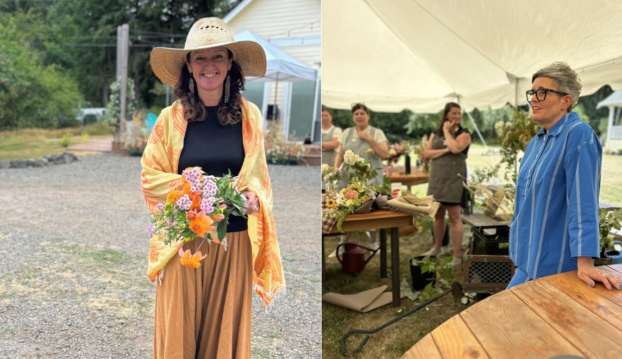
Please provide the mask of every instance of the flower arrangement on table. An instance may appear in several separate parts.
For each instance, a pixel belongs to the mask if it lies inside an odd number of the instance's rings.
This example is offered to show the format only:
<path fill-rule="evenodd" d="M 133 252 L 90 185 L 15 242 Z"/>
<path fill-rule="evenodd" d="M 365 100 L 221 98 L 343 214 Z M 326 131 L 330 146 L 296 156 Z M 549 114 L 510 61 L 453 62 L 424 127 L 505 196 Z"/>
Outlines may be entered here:
<path fill-rule="evenodd" d="M 428 139 L 427 135 L 423 135 L 425 136 L 422 136 L 421 141 L 415 146 L 414 151 L 417 155 L 423 166 L 423 170 L 426 172 L 429 172 L 429 163 L 428 159 L 424 155 L 426 147 L 427 147 Z"/>
<path fill-rule="evenodd" d="M 321 168 L 322 180 L 324 184 L 324 188 L 329 195 L 334 193 L 338 182 L 341 178 L 340 173 L 334 170 L 334 168 L 327 164 L 322 164 Z"/>
<path fill-rule="evenodd" d="M 164 244 L 168 245 L 176 243 L 182 239 L 187 242 L 200 238 L 209 244 L 213 242 L 223 245 L 227 250 L 226 233 L 229 215 L 245 216 L 246 212 L 246 197 L 242 194 L 245 190 L 237 188 L 237 177 L 233 177 L 229 174 L 219 178 L 208 176 L 198 167 L 183 170 L 182 176 L 183 190 L 173 190 L 168 193 L 166 203 L 158 203 L 157 207 L 158 211 L 153 216 L 149 225 L 149 233 L 151 237 L 155 234 L 165 237 Z M 194 255 L 188 249 L 184 252 L 180 245 L 179 253 L 181 265 L 197 269 L 200 265 L 199 261 L 205 258 L 199 249 Z"/>
<path fill-rule="evenodd" d="M 343 222 L 348 214 L 354 213 L 356 209 L 360 207 L 366 202 L 375 197 L 375 190 L 367 184 L 368 179 L 375 177 L 377 173 L 375 169 L 372 169 L 369 161 L 363 159 L 349 150 L 344 153 L 344 162 L 343 171 L 349 175 L 349 179 L 347 187 L 337 192 L 327 193 L 325 206 L 326 208 L 323 212 L 323 219 L 337 224 L 337 229 L 341 231 Z M 327 174 L 329 180 L 334 178 L 328 172 Z M 330 170 L 329 167 L 322 168 L 326 171 Z M 323 227 L 328 227 L 329 232 L 332 225 Z M 323 179 L 325 174 L 323 170 Z"/>
<path fill-rule="evenodd" d="M 410 152 L 411 148 L 410 144 L 409 143 L 405 141 L 401 141 L 401 142 L 393 144 L 389 147 L 389 153 L 388 162 L 389 164 L 393 163 L 397 163 L 400 157 Z"/>

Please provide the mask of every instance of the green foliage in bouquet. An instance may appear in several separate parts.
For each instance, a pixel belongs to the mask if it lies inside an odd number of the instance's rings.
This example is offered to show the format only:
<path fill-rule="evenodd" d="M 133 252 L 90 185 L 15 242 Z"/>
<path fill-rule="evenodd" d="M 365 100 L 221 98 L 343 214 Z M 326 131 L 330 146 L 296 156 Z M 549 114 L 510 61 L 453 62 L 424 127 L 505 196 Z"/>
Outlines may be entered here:
<path fill-rule="evenodd" d="M 501 164 L 505 163 L 510 171 L 506 172 L 505 179 L 516 183 L 518 174 L 518 156 L 520 152 L 524 152 L 527 146 L 532 139 L 541 129 L 540 125 L 533 121 L 529 113 L 514 107 L 513 112 L 513 122 L 497 122 L 494 127 L 499 137 L 499 142 L 501 146 L 501 151 L 502 157 Z M 514 171 L 510 170 L 514 167 Z"/>
<path fill-rule="evenodd" d="M 242 194 L 246 189 L 237 189 L 237 177 L 232 177 L 230 173 L 219 178 L 208 176 L 198 167 L 184 169 L 182 179 L 183 189 L 170 191 L 165 203 L 160 203 L 156 206 L 158 210 L 153 216 L 149 227 L 150 235 L 157 234 L 165 237 L 164 243 L 168 245 L 183 239 L 187 242 L 199 238 L 213 241 L 217 239 L 221 244 L 225 237 L 229 216 L 232 214 L 245 217 L 246 211 L 246 197 Z M 212 238 L 214 228 L 218 238 Z"/>

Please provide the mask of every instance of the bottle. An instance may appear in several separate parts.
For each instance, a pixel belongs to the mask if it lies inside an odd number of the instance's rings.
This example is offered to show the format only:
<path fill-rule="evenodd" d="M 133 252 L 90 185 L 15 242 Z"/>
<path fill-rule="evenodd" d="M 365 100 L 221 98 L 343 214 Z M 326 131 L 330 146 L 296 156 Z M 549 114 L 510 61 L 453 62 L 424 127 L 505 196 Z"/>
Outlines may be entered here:
<path fill-rule="evenodd" d="M 410 157 L 409 155 L 405 155 L 405 174 L 411 174 L 411 164 Z"/>

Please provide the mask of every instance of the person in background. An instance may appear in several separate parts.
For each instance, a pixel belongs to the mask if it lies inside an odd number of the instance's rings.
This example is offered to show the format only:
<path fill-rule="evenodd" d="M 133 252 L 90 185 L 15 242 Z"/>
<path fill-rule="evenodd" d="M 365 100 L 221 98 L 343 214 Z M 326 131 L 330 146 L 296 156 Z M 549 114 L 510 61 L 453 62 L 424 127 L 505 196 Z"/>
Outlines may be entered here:
<path fill-rule="evenodd" d="M 515 274 L 508 285 L 508 289 L 534 279 L 563 272 L 577 270 L 578 278 L 593 288 L 596 282 L 602 282 L 607 289 L 622 289 L 620 281 L 603 270 L 594 267 L 593 258 L 600 257 L 599 224 L 599 197 L 602 162 L 602 148 L 598 138 L 590 126 L 581 120 L 577 113 L 571 111 L 578 101 L 582 86 L 576 73 L 567 64 L 556 62 L 537 71 L 532 78 L 532 88 L 525 93 L 531 108 L 533 120 L 543 127 L 528 144 L 521 164 L 516 186 L 515 209 L 510 228 L 509 249 L 510 257 L 516 266 Z"/>
<path fill-rule="evenodd" d="M 342 132 L 341 128 L 334 126 L 332 122 L 332 111 L 328 107 L 322 106 L 321 118 L 322 120 L 322 128 L 321 132 L 322 136 L 322 164 L 326 164 L 332 166 L 335 164 L 335 158 L 340 144 L 339 139 L 341 138 Z"/>
<path fill-rule="evenodd" d="M 461 126 L 461 108 L 457 103 L 449 102 L 445 107 L 436 131 L 431 134 L 424 153 L 425 157 L 431 161 L 428 190 L 427 195 L 433 195 L 435 200 L 442 204 L 436 214 L 434 222 L 434 247 L 422 255 L 435 256 L 441 253 L 442 242 L 446 228 L 445 216 L 448 212 L 451 228 L 451 236 L 453 244 L 453 260 L 451 264 L 455 266 L 461 264 L 461 248 L 464 230 L 463 224 L 461 220 L 461 209 L 467 206 L 464 200 L 464 189 L 463 184 L 467 174 L 466 160 L 471 142 L 471 137 L 469 132 Z"/>
<path fill-rule="evenodd" d="M 383 185 L 382 160 L 388 158 L 389 154 L 388 143 L 387 139 L 383 131 L 370 125 L 370 111 L 364 104 L 358 103 L 352 107 L 352 118 L 355 126 L 344 130 L 340 140 L 340 147 L 335 160 L 334 165 L 336 169 L 340 169 L 344 159 L 344 155 L 347 150 L 351 150 L 353 153 L 370 162 L 371 168 L 378 169 L 378 173 L 376 177 L 369 180 L 368 184 L 373 185 Z M 372 244 L 372 248 L 376 249 L 379 247 L 378 242 L 378 230 L 372 230 L 369 234 Z M 342 236 L 341 242 L 347 242 L 348 234 Z M 333 252 L 328 256 L 333 257 L 337 254 Z M 348 183 L 346 177 L 344 183 Z"/>

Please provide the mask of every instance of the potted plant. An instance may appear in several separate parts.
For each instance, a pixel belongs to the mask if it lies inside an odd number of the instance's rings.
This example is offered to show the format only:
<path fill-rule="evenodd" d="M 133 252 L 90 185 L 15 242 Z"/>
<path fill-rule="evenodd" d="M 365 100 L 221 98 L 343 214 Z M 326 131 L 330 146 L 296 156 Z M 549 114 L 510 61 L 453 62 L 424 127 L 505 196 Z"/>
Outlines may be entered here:
<path fill-rule="evenodd" d="M 608 249 L 613 248 L 613 240 L 610 233 L 612 229 L 619 230 L 622 226 L 622 209 L 615 210 L 605 209 L 601 209 L 599 212 L 599 232 L 600 236 L 601 260 L 596 260 L 594 264 L 611 264 L 613 260 L 608 260 L 607 251 Z"/>

